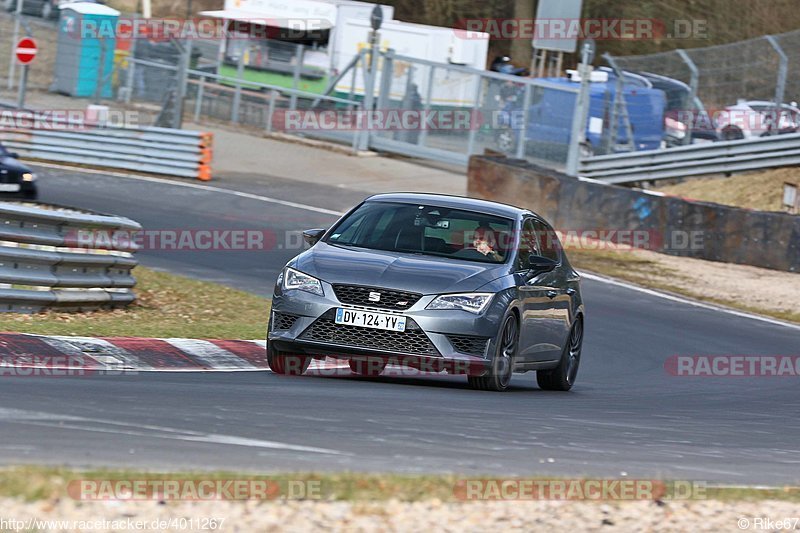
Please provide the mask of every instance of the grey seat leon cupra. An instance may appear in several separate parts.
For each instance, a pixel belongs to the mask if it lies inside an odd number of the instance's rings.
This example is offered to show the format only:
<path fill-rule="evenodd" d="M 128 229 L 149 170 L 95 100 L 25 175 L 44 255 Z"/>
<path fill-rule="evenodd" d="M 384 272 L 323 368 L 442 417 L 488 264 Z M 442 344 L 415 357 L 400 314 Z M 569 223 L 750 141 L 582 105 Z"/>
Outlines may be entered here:
<path fill-rule="evenodd" d="M 506 391 L 513 372 L 536 371 L 537 382 L 542 389 L 565 391 L 573 387 L 580 361 L 584 327 L 584 311 L 578 274 L 571 266 L 552 227 L 534 212 L 485 200 L 433 194 L 393 193 L 369 197 L 327 229 L 305 230 L 303 236 L 311 247 L 293 258 L 280 273 L 274 291 L 267 336 L 268 366 L 278 374 L 303 374 L 313 358 L 330 357 L 347 360 L 353 373 L 371 376 L 379 375 L 389 363 L 426 371 L 466 374 L 471 387 L 484 390 Z"/>

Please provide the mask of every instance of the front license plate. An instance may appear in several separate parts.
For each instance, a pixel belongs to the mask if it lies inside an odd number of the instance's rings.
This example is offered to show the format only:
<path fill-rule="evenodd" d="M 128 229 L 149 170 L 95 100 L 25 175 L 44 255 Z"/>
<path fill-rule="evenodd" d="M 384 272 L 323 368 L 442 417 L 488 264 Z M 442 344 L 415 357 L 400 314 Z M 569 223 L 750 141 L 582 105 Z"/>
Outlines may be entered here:
<path fill-rule="evenodd" d="M 0 184 L 0 192 L 17 192 L 21 189 L 19 184 Z"/>
<path fill-rule="evenodd" d="M 335 320 L 335 324 L 350 325 L 378 329 L 397 331 L 405 331 L 406 317 L 402 316 L 349 309 L 337 308 Z"/>

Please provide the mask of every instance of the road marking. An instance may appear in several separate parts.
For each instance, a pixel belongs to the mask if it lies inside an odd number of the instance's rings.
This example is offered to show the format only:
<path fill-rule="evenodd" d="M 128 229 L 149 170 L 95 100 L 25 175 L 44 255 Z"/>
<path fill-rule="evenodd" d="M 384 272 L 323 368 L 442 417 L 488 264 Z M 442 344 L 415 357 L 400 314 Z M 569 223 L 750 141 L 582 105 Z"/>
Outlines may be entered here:
<path fill-rule="evenodd" d="M 135 175 L 123 173 L 73 167 L 47 163 L 37 163 L 30 163 L 33 166 L 66 170 L 82 173 L 95 174 L 131 179 L 148 182 L 170 185 L 226 194 L 249 199 L 325 214 L 337 216 L 341 216 L 346 213 L 300 203 L 288 201 L 260 195 L 189 182 L 182 182 L 161 178 Z"/>
<path fill-rule="evenodd" d="M 760 315 L 732 309 L 725 307 L 703 302 L 642 287 L 599 275 L 583 272 L 579 272 L 582 278 L 604 283 L 625 288 L 660 298 L 710 310 L 759 321 L 790 328 L 800 330 L 800 325 Z"/>
<path fill-rule="evenodd" d="M 79 352 L 79 357 L 85 355 L 97 360 L 97 356 L 110 356 L 121 361 L 121 367 L 115 366 L 112 368 L 121 368 L 141 370 L 151 370 L 154 368 L 143 361 L 134 354 L 124 349 L 119 347 L 108 341 L 100 338 L 81 336 L 51 336 L 35 335 L 39 338 L 60 350 L 60 346 L 52 342 L 53 340 L 71 346 Z M 67 355 L 72 355 L 74 352 L 61 350 Z M 66 368 L 71 369 L 68 365 Z"/>
<path fill-rule="evenodd" d="M 14 409 L 0 408 L 0 422 L 8 422 L 61 429 L 68 429 L 92 432 L 165 439 L 204 443 L 242 446 L 332 455 L 352 455 L 349 453 L 332 449 L 322 448 L 230 435 L 207 433 L 162 426 L 132 423 L 59 414 L 40 411 L 30 411 Z"/>
<path fill-rule="evenodd" d="M 201 361 L 209 367 L 216 370 L 252 369 L 256 368 L 246 360 L 226 350 L 225 350 L 206 340 L 196 339 L 174 338 L 166 338 L 165 341 L 184 353 L 188 354 L 192 358 Z"/>

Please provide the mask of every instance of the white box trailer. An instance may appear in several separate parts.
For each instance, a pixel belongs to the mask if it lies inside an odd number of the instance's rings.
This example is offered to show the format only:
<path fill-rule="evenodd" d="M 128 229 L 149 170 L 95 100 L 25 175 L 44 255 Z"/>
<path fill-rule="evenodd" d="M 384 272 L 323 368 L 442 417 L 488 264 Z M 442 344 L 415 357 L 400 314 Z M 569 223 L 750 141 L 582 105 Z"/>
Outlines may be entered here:
<path fill-rule="evenodd" d="M 298 89 L 312 93 L 321 93 L 327 88 L 332 77 L 344 70 L 358 52 L 369 45 L 370 15 L 376 4 L 346 0 L 225 0 L 225 10 L 201 12 L 203 16 L 225 20 L 229 27 L 236 20 L 239 33 L 233 32 L 220 47 L 218 73 L 231 78 L 237 77 L 237 64 L 241 59 L 244 64 L 244 80 L 257 83 L 282 87 L 293 87 L 297 45 L 302 44 L 304 49 Z M 439 63 L 467 66 L 483 70 L 486 64 L 489 35 L 475 32 L 465 32 L 448 28 L 393 21 L 394 11 L 391 6 L 381 5 L 384 20 L 380 32 L 381 50 L 392 48 L 398 54 Z M 440 68 L 436 72 L 432 95 L 432 106 L 470 106 L 474 102 L 476 90 L 474 76 Z M 334 89 L 337 94 L 353 94 L 360 97 L 364 94 L 363 75 L 358 71 L 355 86 L 351 88 L 351 75 L 343 76 Z M 409 64 L 398 62 L 395 66 L 397 73 L 393 76 L 392 99 L 401 99 L 407 90 L 403 70 Z M 429 68 L 419 68 L 414 71 L 414 81 L 420 94 L 427 95 Z M 291 30 L 276 32 L 285 38 L 254 38 L 253 35 L 275 35 L 274 31 L 252 31 L 252 26 L 267 29 Z"/>
<path fill-rule="evenodd" d="M 341 21 L 357 19 L 368 21 L 375 4 L 348 0 L 225 0 L 224 10 L 202 11 L 200 16 L 224 20 L 229 36 L 220 44 L 217 73 L 235 78 L 239 59 L 244 58 L 244 80 L 290 88 L 294 84 L 293 73 L 296 61 L 295 50 L 298 43 L 304 47 L 300 89 L 309 92 L 322 92 L 327 85 L 330 74 L 335 70 L 336 44 L 343 29 Z M 394 14 L 393 6 L 381 5 L 384 21 L 391 21 Z"/>
<path fill-rule="evenodd" d="M 396 54 L 447 65 L 455 65 L 485 70 L 488 52 L 489 34 L 474 32 L 467 33 L 456 29 L 408 23 L 394 20 L 384 21 L 379 33 L 381 51 L 392 49 Z M 437 107 L 458 107 L 474 105 L 477 87 L 474 75 L 440 67 L 435 69 L 431 97 L 431 105 Z M 347 19 L 338 23 L 333 49 L 334 68 L 340 73 L 359 51 L 369 47 L 368 37 L 371 30 L 369 20 L 359 19 Z M 408 83 L 407 76 L 412 63 L 405 61 L 396 61 L 393 67 L 391 90 L 392 101 L 404 98 Z M 356 72 L 355 83 L 353 88 L 353 77 L 349 74 L 342 77 L 334 88 L 338 95 L 354 94 L 360 96 L 364 95 L 364 82 L 363 71 L 360 67 Z M 416 63 L 411 75 L 421 97 L 426 98 L 428 90 L 430 67 Z M 376 90 L 382 76 L 383 63 L 379 62 Z"/>

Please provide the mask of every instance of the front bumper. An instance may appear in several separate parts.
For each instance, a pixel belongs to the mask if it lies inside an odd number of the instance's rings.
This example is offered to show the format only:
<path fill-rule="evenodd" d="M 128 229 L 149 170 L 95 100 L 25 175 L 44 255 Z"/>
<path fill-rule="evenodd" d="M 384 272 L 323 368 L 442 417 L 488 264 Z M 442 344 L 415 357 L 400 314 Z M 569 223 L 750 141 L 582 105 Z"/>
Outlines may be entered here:
<path fill-rule="evenodd" d="M 294 290 L 283 292 L 277 289 L 273 300 L 268 338 L 277 349 L 291 353 L 349 359 L 368 356 L 401 361 L 405 364 L 447 369 L 459 366 L 482 369 L 494 353 L 497 332 L 506 307 L 495 298 L 484 312 L 478 315 L 461 310 L 426 310 L 426 306 L 434 299 L 435 295 L 423 296 L 407 310 L 395 311 L 377 307 L 367 307 L 342 303 L 336 298 L 332 285 L 322 281 L 324 296 L 318 296 L 304 291 Z M 401 315 L 407 317 L 406 332 L 398 333 L 353 326 L 342 326 L 333 324 L 333 315 L 338 307 Z"/>

